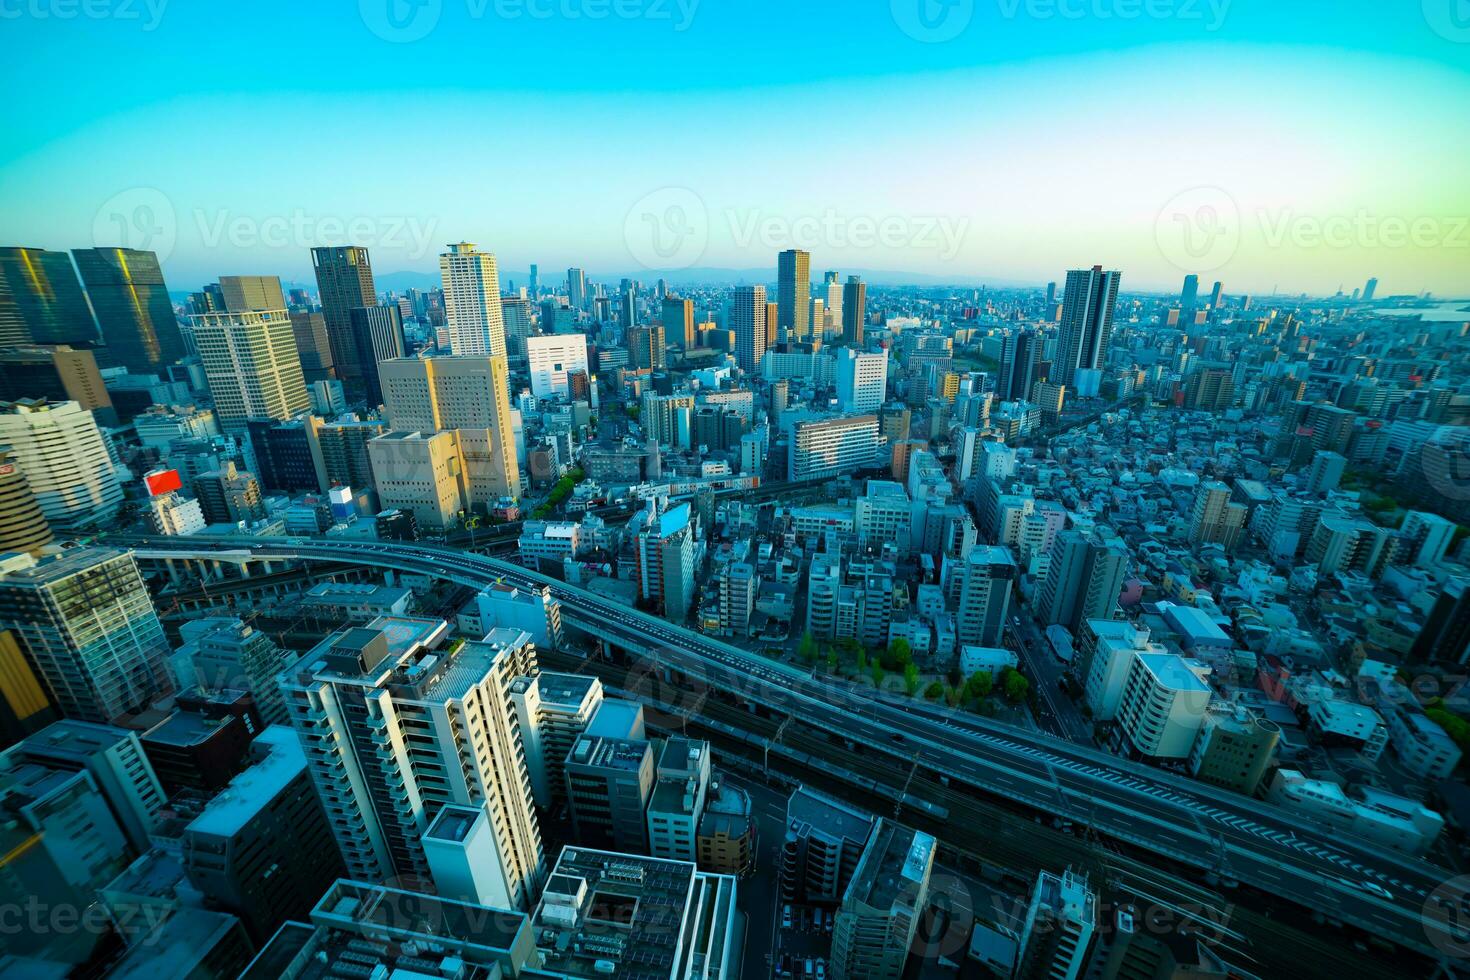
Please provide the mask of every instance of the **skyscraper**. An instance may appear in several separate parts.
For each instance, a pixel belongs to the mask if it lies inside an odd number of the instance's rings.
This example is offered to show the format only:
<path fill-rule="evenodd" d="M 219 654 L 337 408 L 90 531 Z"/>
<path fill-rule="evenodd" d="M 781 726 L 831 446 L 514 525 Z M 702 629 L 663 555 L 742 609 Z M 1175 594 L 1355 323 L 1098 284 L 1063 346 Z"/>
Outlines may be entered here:
<path fill-rule="evenodd" d="M 1184 276 L 1180 299 L 1181 308 L 1186 311 L 1194 310 L 1198 304 L 1199 278 L 1195 273 Z"/>
<path fill-rule="evenodd" d="M 1042 344 L 1042 337 L 1034 330 L 1018 330 L 1007 333 L 1003 338 L 996 394 L 1000 401 L 1008 401 L 1029 399 L 1035 383 L 1038 379 Z"/>
<path fill-rule="evenodd" d="M 1379 281 L 1376 277 L 1368 279 L 1365 286 L 1361 297 L 1363 302 L 1370 302 L 1374 299 Z"/>
<path fill-rule="evenodd" d="M 825 324 L 813 324 L 813 333 L 824 332 L 830 329 L 841 328 L 843 311 L 843 287 L 839 279 L 839 272 L 835 270 L 828 270 L 824 275 Z"/>
<path fill-rule="evenodd" d="M 214 313 L 192 316 L 194 335 L 220 426 L 239 431 L 252 419 L 286 419 L 310 407 L 290 315 L 283 309 L 263 312 Z"/>
<path fill-rule="evenodd" d="M 0 446 L 10 446 L 11 460 L 25 475 L 47 522 L 55 529 L 63 532 L 106 525 L 117 513 L 124 499 L 110 454 L 92 414 L 73 401 L 54 403 L 30 400 L 0 405 Z"/>
<path fill-rule="evenodd" d="M 397 306 L 381 305 L 357 308 L 350 312 L 353 339 L 359 358 L 358 372 L 362 378 L 364 395 L 370 405 L 382 405 L 383 396 L 377 364 L 386 360 L 403 357 L 406 349 L 401 313 Z"/>
<path fill-rule="evenodd" d="M 15 552 L 34 552 L 54 541 L 53 533 L 25 474 L 10 458 L 10 450 L 0 446 L 0 554 Z"/>
<path fill-rule="evenodd" d="M 489 356 L 504 360 L 507 355 L 496 258 L 492 253 L 480 252 L 473 243 L 460 242 L 449 246 L 449 251 L 440 255 L 439 260 L 445 300 L 446 321 L 452 354 L 462 356 Z"/>
<path fill-rule="evenodd" d="M 1038 608 L 1042 621 L 1048 625 L 1062 624 L 1075 635 L 1083 621 L 1090 619 L 1111 619 L 1124 583 L 1129 561 L 1128 549 L 1118 539 L 1106 540 L 1097 531 L 1067 530 L 1057 534 L 1052 547 L 1047 578 L 1042 586 Z"/>
<path fill-rule="evenodd" d="M 1050 381 L 1072 387 L 1077 371 L 1099 369 L 1104 365 L 1110 340 L 1114 309 L 1120 282 L 1120 272 L 1103 270 L 1100 265 L 1088 270 L 1070 270 L 1066 278 L 1056 357 L 1050 376 Z"/>
<path fill-rule="evenodd" d="M 677 343 L 686 351 L 696 347 L 694 312 L 692 300 L 669 295 L 663 299 L 661 317 L 665 338 Z"/>
<path fill-rule="evenodd" d="M 220 291 L 224 301 L 224 312 L 256 312 L 288 309 L 279 277 L 273 276 L 221 276 L 219 282 Z"/>
<path fill-rule="evenodd" d="M 809 320 L 810 310 L 810 253 L 801 250 L 791 249 L 778 253 L 778 331 L 784 331 L 784 339 L 789 342 L 805 342 L 811 339 L 812 328 Z"/>
<path fill-rule="evenodd" d="M 312 257 L 332 361 L 336 365 L 337 373 L 352 397 L 362 397 L 362 383 L 356 367 L 360 364 L 352 337 L 350 313 L 352 309 L 374 305 L 377 301 L 370 258 L 367 248 L 352 246 L 312 248 Z"/>
<path fill-rule="evenodd" d="M 886 389 L 888 369 L 888 352 L 868 353 L 851 348 L 844 348 L 838 352 L 836 368 L 836 388 L 840 411 L 846 412 L 876 412 L 886 399 Z"/>
<path fill-rule="evenodd" d="M 466 467 L 471 500 L 485 507 L 503 496 L 521 496 L 519 465 L 509 402 L 507 368 L 504 358 L 482 357 L 402 358 L 379 363 L 386 413 L 394 429 L 427 433 L 457 429 Z"/>
<path fill-rule="evenodd" d="M 2 247 L 0 251 L 0 345 L 35 343 L 42 344 L 95 343 L 98 338 L 96 325 L 69 255 L 65 252 L 19 247 Z"/>
<path fill-rule="evenodd" d="M 737 364 L 746 374 L 754 375 L 759 371 L 761 362 L 766 349 L 766 324 L 767 310 L 765 285 L 745 285 L 736 287 L 730 309 L 729 328 L 735 335 Z"/>
<path fill-rule="evenodd" d="M 325 317 L 321 312 L 292 311 L 290 317 L 294 336 L 305 383 L 310 385 L 316 382 L 335 378 L 336 374 Z"/>
<path fill-rule="evenodd" d="M 567 284 L 568 304 L 575 310 L 585 312 L 589 300 L 585 272 L 582 268 L 572 267 L 567 270 Z"/>
<path fill-rule="evenodd" d="M 956 639 L 961 644 L 1000 648 L 1008 617 L 1012 590 L 1019 573 L 1009 549 L 1003 546 L 975 545 L 963 558 L 960 570 L 959 603 L 956 615 Z"/>
<path fill-rule="evenodd" d="M 509 693 L 515 678 L 536 673 L 536 654 L 526 632 L 496 628 L 482 640 L 446 649 L 447 625 L 438 620 L 381 618 L 363 627 L 345 629 L 327 638 L 281 678 L 294 728 L 302 735 L 311 772 L 351 878 L 367 881 L 395 878 L 428 885 L 430 868 L 424 849 L 424 834 L 442 808 L 451 804 L 485 809 L 494 832 L 493 864 L 478 879 L 492 890 L 495 907 L 525 909 L 541 886 L 545 865 L 519 726 Z"/>
<path fill-rule="evenodd" d="M 531 263 L 529 270 L 529 297 L 532 302 L 539 296 L 540 290 L 539 268 L 537 264 Z"/>
<path fill-rule="evenodd" d="M 134 373 L 161 373 L 161 369 L 179 360 L 185 353 L 184 343 L 157 257 L 153 252 L 121 248 L 74 249 L 73 255 L 97 319 L 105 349 L 99 352 L 99 360 L 105 366 L 122 366 Z"/>
<path fill-rule="evenodd" d="M 842 344 L 853 347 L 863 347 L 866 310 L 866 286 L 859 276 L 850 274 L 843 288 L 841 306 Z"/>
<path fill-rule="evenodd" d="M 29 555 L 8 555 L 0 565 L 0 622 L 16 634 L 46 683 L 57 706 L 66 717 L 105 724 L 144 709 L 173 688 L 164 663 L 170 651 L 147 590 L 131 552 L 116 549 L 83 547 L 38 561 Z"/>
<path fill-rule="evenodd" d="M 55 403 L 74 400 L 82 408 L 92 412 L 100 426 L 117 427 L 120 422 L 91 350 L 75 350 L 66 345 L 26 346 L 0 349 L 0 400 L 42 399 Z"/>
<path fill-rule="evenodd" d="M 1222 291 L 1223 287 L 1221 281 L 1215 281 L 1212 287 L 1210 301 L 1210 306 L 1212 313 L 1219 310 L 1222 300 Z"/>

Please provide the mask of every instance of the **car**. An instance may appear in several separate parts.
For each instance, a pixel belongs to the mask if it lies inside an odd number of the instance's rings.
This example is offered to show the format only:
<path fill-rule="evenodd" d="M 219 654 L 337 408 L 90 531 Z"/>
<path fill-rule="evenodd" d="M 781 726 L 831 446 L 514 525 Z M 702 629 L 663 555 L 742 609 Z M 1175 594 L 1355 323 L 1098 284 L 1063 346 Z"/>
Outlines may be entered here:
<path fill-rule="evenodd" d="M 815 975 L 814 962 L 811 958 L 807 958 L 804 963 L 803 976 L 810 978 Z"/>
<path fill-rule="evenodd" d="M 792 907 L 788 904 L 783 907 L 782 916 L 782 928 L 790 930 L 792 924 Z"/>
<path fill-rule="evenodd" d="M 890 741 L 891 741 L 897 744 L 902 744 L 906 741 L 905 736 L 901 733 L 896 732 L 889 735 Z"/>
<path fill-rule="evenodd" d="M 816 963 L 816 970 L 815 974 L 816 980 L 825 980 L 826 976 L 825 961 L 819 959 Z"/>
<path fill-rule="evenodd" d="M 1393 901 L 1393 894 L 1387 889 L 1375 882 L 1363 880 L 1357 883 L 1359 888 L 1387 901 Z"/>

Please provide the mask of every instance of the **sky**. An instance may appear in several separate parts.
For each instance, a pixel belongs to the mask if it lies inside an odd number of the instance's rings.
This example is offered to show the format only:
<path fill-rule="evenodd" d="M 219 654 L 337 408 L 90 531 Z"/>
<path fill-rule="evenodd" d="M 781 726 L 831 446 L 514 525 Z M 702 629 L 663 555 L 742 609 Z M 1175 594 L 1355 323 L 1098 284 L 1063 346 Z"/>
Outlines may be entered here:
<path fill-rule="evenodd" d="M 1379 294 L 1470 295 L 1470 0 L 532 0 L 260 0 L 231 4 L 149 0 L 0 0 L 7 98 L 0 127 L 0 207 L 7 244 L 64 249 L 119 244 L 159 251 L 171 289 L 189 290 L 222 274 L 273 274 L 308 281 L 311 245 L 366 244 L 378 273 L 435 271 L 444 244 L 467 239 L 496 254 L 506 277 L 539 262 L 545 282 L 576 264 L 597 277 L 695 269 L 771 270 L 782 247 L 808 248 L 817 270 L 901 272 L 963 284 L 1043 283 L 1081 265 L 1122 269 L 1124 290 L 1173 290 L 1189 271 L 1234 292 L 1326 295 L 1379 277 Z"/>

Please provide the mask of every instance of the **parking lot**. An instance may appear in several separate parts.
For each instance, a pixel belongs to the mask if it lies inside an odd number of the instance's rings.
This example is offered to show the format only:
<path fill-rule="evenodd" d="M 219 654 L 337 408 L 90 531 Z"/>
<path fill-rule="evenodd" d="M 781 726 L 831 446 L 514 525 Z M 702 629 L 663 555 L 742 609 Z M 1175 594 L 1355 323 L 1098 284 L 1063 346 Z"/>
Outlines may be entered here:
<path fill-rule="evenodd" d="M 776 935 L 773 947 L 776 954 L 775 976 L 795 980 L 825 980 L 830 952 L 834 909 L 803 905 L 780 903 L 776 920 Z"/>

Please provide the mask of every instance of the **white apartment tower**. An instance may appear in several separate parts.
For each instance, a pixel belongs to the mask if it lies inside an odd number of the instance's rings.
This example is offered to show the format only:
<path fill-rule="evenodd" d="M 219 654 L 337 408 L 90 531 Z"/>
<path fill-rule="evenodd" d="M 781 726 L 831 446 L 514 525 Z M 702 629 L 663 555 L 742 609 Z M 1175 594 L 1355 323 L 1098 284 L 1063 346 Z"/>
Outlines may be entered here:
<path fill-rule="evenodd" d="M 281 677 L 282 692 L 307 754 L 308 765 L 351 878 L 364 881 L 401 880 L 426 884 L 432 879 L 423 839 L 433 820 L 449 804 L 485 809 L 494 832 L 495 867 L 483 868 L 478 879 L 496 907 L 524 910 L 535 897 L 546 871 L 517 714 L 511 693 L 514 680 L 537 669 L 534 648 L 525 632 L 500 629 L 451 651 L 440 647 L 448 633 L 443 621 L 385 618 L 329 636 Z"/>
<path fill-rule="evenodd" d="M 586 373 L 588 369 L 586 337 L 582 333 L 526 337 L 525 345 L 533 395 L 538 399 L 565 398 L 570 396 L 569 375 L 578 371 Z"/>
<path fill-rule="evenodd" d="M 845 347 L 839 353 L 836 366 L 837 392 L 840 410 L 847 412 L 875 412 L 885 402 L 888 368 L 888 352 L 867 353 Z"/>
<path fill-rule="evenodd" d="M 0 408 L 0 445 L 10 446 L 10 462 L 23 472 L 47 522 L 59 532 L 86 526 L 107 524 L 118 512 L 124 497 L 108 449 L 91 413 L 74 401 L 51 403 L 42 401 L 23 400 Z"/>
<path fill-rule="evenodd" d="M 446 326 L 449 332 L 451 351 L 454 355 L 489 356 L 503 360 L 506 356 L 505 332 L 496 259 L 492 253 L 480 252 L 473 243 L 462 242 L 448 246 L 449 251 L 440 255 L 440 268 L 444 295 Z"/>

